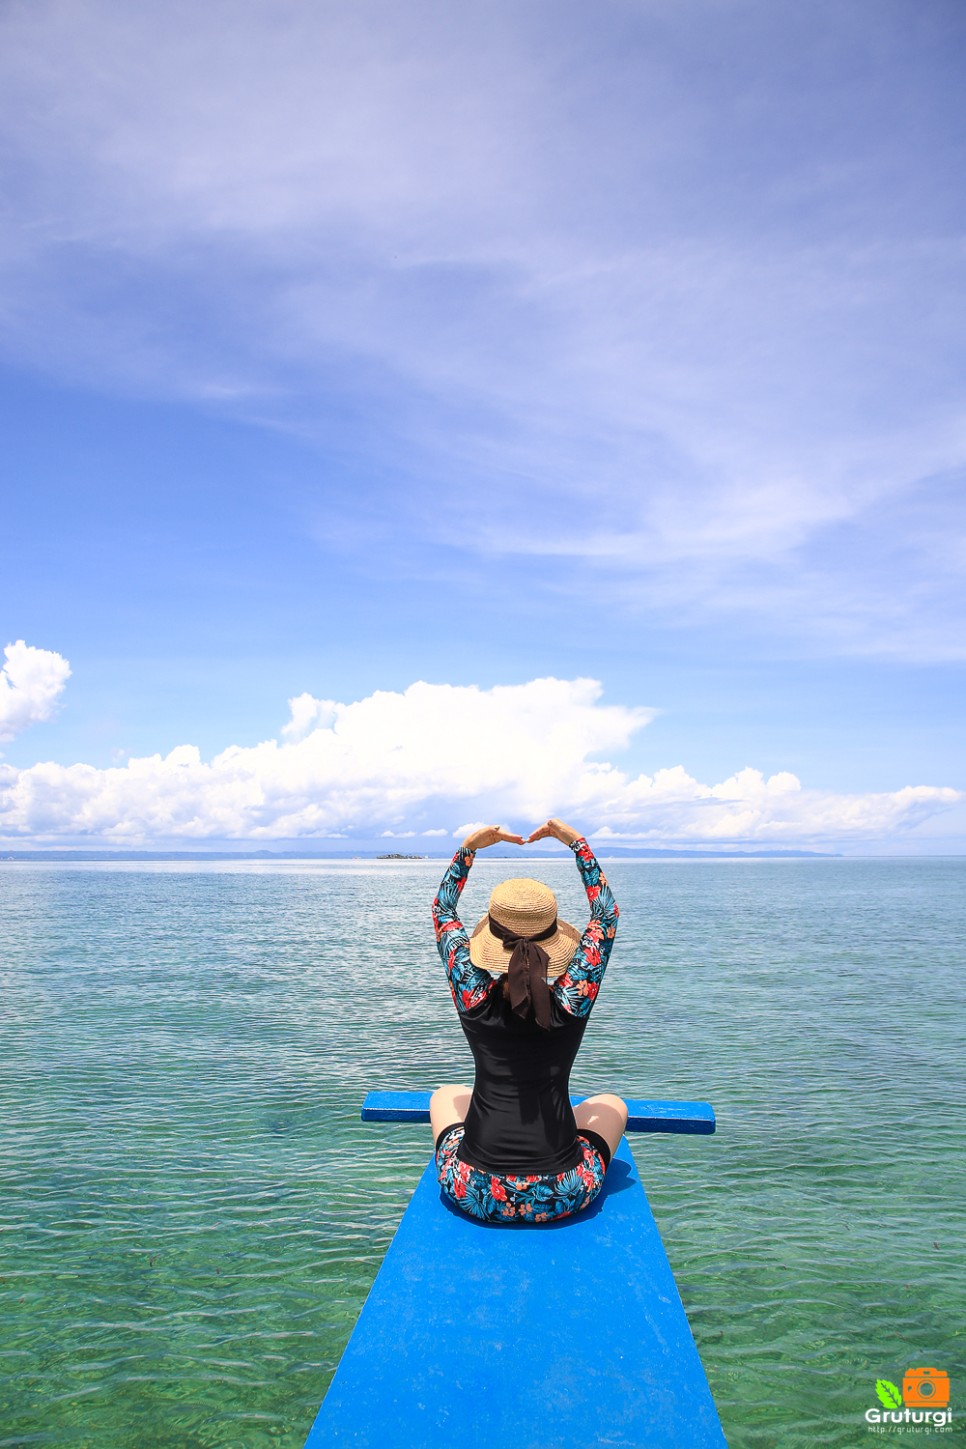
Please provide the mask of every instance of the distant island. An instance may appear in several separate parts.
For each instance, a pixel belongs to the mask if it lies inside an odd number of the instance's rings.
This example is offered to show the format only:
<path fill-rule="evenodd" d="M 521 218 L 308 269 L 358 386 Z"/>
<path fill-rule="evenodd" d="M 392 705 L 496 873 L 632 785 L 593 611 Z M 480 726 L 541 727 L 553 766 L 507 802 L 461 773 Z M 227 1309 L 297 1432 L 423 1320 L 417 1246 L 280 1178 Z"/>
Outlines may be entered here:
<path fill-rule="evenodd" d="M 389 853 L 387 854 L 381 854 L 376 857 L 379 860 L 405 861 L 422 860 L 427 858 L 421 855 L 397 853 Z"/>

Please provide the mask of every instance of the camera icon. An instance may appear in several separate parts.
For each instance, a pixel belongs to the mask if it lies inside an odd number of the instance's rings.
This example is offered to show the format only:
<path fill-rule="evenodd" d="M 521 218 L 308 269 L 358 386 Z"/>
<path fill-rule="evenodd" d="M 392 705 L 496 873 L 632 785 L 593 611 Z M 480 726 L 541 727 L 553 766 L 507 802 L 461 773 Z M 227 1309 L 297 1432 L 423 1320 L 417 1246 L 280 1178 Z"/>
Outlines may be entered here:
<path fill-rule="evenodd" d="M 932 1367 L 918 1367 L 909 1369 L 904 1375 L 902 1385 L 903 1401 L 906 1407 L 923 1408 L 942 1408 L 948 1405 L 950 1396 L 950 1384 L 948 1372 Z"/>

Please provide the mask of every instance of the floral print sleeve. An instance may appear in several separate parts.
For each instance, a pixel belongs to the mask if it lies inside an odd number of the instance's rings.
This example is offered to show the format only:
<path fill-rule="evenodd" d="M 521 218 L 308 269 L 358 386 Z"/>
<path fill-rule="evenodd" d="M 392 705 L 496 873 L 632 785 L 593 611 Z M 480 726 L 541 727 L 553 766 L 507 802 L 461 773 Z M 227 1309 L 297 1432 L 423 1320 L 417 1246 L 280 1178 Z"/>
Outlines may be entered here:
<path fill-rule="evenodd" d="M 470 961 L 468 937 L 457 911 L 458 902 L 475 855 L 461 847 L 454 857 L 442 881 L 432 907 L 437 946 L 446 971 L 449 984 L 457 1010 L 462 1013 L 472 1010 L 484 1000 L 493 982 L 493 976 Z"/>
<path fill-rule="evenodd" d="M 566 971 L 554 984 L 553 993 L 561 1007 L 574 1016 L 583 1017 L 589 1015 L 600 988 L 614 940 L 619 912 L 607 881 L 586 839 L 579 838 L 571 845 L 585 887 L 592 914 L 576 952 Z"/>

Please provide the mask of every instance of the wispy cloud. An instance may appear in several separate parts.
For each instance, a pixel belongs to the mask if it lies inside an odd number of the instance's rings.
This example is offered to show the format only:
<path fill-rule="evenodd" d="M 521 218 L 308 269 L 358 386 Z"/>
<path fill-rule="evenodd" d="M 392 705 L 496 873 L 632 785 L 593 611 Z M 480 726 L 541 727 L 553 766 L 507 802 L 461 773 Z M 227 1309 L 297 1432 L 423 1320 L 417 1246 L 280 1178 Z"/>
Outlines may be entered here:
<path fill-rule="evenodd" d="M 962 793 L 948 787 L 920 785 L 885 794 L 843 795 L 804 789 L 795 775 L 744 769 L 717 785 L 701 784 L 680 765 L 632 777 L 611 761 L 655 715 L 651 708 L 604 704 L 597 681 L 547 678 L 489 689 L 415 683 L 402 693 L 381 691 L 349 704 L 295 697 L 283 736 L 251 747 L 229 746 L 207 762 L 193 745 L 107 769 L 41 763 L 21 770 L 0 766 L 0 838 L 38 843 L 83 841 L 128 846 L 190 842 L 439 837 L 458 832 L 466 819 L 495 819 L 534 824 L 554 813 L 572 815 L 601 841 L 664 843 L 854 844 L 898 838 L 962 801 Z"/>
<path fill-rule="evenodd" d="M 524 553 L 536 561 L 531 587 L 552 589 L 557 558 L 629 607 L 670 617 L 733 614 L 832 651 L 959 659 L 965 637 L 959 558 L 929 530 L 885 535 L 878 520 L 938 508 L 938 536 L 960 533 L 959 503 L 935 479 L 961 480 L 966 454 L 960 385 L 965 302 L 962 218 L 945 198 L 962 157 L 947 117 L 959 98 L 940 19 L 909 32 L 907 14 L 887 6 L 822 7 L 812 27 L 789 5 L 642 7 L 496 4 L 479 11 L 427 2 L 403 11 L 366 1 L 346 8 L 297 2 L 119 8 L 101 0 L 38 0 L 6 7 L 0 68 L 0 119 L 9 135 L 12 219 L 0 255 L 7 356 L 109 387 L 178 395 L 345 446 L 406 473 L 391 501 L 393 560 L 402 568 L 430 540 L 460 551 L 467 570 Z M 345 500 L 340 539 L 371 526 L 360 501 Z M 931 79 L 917 88 L 905 70 L 911 47 Z"/>

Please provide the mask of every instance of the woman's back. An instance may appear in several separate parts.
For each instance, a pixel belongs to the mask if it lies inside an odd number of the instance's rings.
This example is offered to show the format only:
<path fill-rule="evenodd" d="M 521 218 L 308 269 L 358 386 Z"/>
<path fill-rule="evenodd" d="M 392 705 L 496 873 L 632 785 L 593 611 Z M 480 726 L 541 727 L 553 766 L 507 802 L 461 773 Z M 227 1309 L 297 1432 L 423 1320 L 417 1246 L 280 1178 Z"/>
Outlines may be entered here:
<path fill-rule="evenodd" d="M 586 1025 L 587 1017 L 574 1017 L 552 999 L 550 1030 L 543 1030 L 534 1022 L 522 1023 L 512 1010 L 501 980 L 495 981 L 481 1005 L 459 1017 L 473 1055 L 476 1071 L 472 1100 L 458 1157 L 488 1171 L 499 1173 L 558 1173 L 575 1166 L 579 1158 L 575 1121 L 569 1098 L 569 1077 Z"/>

